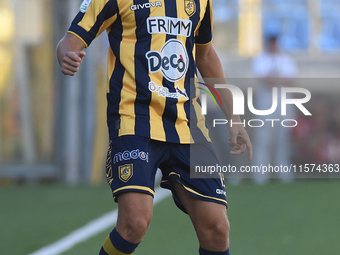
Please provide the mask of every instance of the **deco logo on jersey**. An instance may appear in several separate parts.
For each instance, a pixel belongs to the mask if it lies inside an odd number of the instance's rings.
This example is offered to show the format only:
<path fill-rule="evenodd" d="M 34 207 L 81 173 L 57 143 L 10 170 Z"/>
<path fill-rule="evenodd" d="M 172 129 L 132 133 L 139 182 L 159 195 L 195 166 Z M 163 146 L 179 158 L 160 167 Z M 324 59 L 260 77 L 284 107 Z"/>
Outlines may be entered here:
<path fill-rule="evenodd" d="M 167 17 L 150 17 L 148 18 L 147 19 L 147 29 L 149 34 L 153 34 L 162 33 L 172 35 L 188 37 L 191 35 L 192 29 L 192 21 L 183 19 Z"/>
<path fill-rule="evenodd" d="M 140 4 L 132 5 L 130 7 L 131 11 L 134 11 L 142 9 L 149 9 L 155 7 L 161 7 L 162 5 L 163 4 L 159 1 L 155 2 L 148 2 Z"/>
<path fill-rule="evenodd" d="M 136 150 L 129 151 L 127 150 L 123 152 L 119 152 L 114 155 L 113 162 L 114 164 L 118 162 L 129 160 L 131 159 L 134 160 L 139 159 L 148 162 L 148 153 L 144 152 L 145 151 L 141 151 L 138 149 L 134 149 Z"/>
<path fill-rule="evenodd" d="M 81 5 L 79 10 L 81 11 L 79 12 L 85 13 L 87 10 L 92 0 L 84 0 Z"/>
<path fill-rule="evenodd" d="M 193 16 L 195 14 L 196 10 L 196 4 L 194 0 L 184 0 L 185 10 L 185 11 L 189 17 Z"/>
<path fill-rule="evenodd" d="M 182 79 L 185 75 L 188 69 L 189 62 L 189 58 L 186 50 L 183 44 L 180 40 L 174 39 L 169 39 L 163 46 L 160 51 L 161 52 L 155 51 L 150 51 L 146 53 L 146 57 L 148 60 L 149 73 L 155 73 L 160 71 L 167 80 L 171 82 L 177 82 Z"/>
<path fill-rule="evenodd" d="M 126 182 L 130 180 L 133 175 L 133 164 L 126 164 L 118 167 L 118 171 L 119 179 L 123 181 L 124 182 Z"/>

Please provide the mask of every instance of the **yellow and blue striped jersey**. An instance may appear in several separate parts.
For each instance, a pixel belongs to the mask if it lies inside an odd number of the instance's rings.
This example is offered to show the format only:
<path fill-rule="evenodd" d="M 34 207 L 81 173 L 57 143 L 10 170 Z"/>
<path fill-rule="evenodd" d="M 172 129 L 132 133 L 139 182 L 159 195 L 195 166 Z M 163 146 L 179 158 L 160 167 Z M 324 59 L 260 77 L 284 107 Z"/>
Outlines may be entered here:
<path fill-rule="evenodd" d="M 209 44 L 212 39 L 212 9 L 211 0 L 161 0 L 157 1 L 139 0 L 84 0 L 77 15 L 71 25 L 68 32 L 74 34 L 82 40 L 87 47 L 100 34 L 106 30 L 110 46 L 108 56 L 108 86 L 107 97 L 108 103 L 107 114 L 110 139 L 125 135 L 137 135 L 157 140 L 178 143 L 184 143 L 201 142 L 209 140 L 204 118 L 201 113 L 199 97 L 199 88 L 190 80 L 196 77 L 195 52 L 195 44 Z"/>

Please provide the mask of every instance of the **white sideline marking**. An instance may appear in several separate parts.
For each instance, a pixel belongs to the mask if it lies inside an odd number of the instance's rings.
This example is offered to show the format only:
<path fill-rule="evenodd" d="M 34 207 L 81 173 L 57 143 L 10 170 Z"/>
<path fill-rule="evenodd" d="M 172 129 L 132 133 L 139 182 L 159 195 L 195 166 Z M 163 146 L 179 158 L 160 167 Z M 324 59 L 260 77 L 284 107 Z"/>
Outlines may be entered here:
<path fill-rule="evenodd" d="M 58 255 L 73 248 L 76 245 L 89 239 L 94 236 L 111 227 L 116 224 L 118 209 L 114 210 L 114 211 L 107 213 L 96 219 L 89 222 L 84 226 L 72 232 L 68 235 L 64 237 L 56 242 L 42 248 L 28 255 Z M 170 191 L 158 187 L 155 191 L 154 201 L 154 205 L 171 195 Z"/>

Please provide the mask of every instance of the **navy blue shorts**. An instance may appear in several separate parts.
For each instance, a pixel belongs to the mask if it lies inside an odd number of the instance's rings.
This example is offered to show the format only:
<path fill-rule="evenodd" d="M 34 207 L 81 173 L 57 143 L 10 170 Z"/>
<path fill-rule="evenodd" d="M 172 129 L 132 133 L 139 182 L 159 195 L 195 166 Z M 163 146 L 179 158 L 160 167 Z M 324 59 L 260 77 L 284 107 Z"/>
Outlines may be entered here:
<path fill-rule="evenodd" d="M 190 149 L 193 145 L 201 153 L 203 158 L 207 155 L 214 155 L 209 157 L 216 160 L 215 164 L 219 163 L 215 149 L 210 142 L 191 145 L 187 144 L 181 144 L 158 141 L 139 136 L 127 135 L 110 140 L 106 165 L 106 174 L 107 180 L 112 190 L 114 198 L 116 202 L 119 194 L 125 192 L 141 192 L 154 196 L 154 190 L 155 176 L 158 168 L 162 171 L 162 175 L 161 187 L 172 190 L 170 179 L 179 182 L 192 195 L 202 200 L 223 204 L 227 206 L 227 202 L 223 176 L 219 176 L 216 178 L 190 178 Z M 173 192 L 176 205 L 183 211 L 186 212 L 178 199 Z"/>

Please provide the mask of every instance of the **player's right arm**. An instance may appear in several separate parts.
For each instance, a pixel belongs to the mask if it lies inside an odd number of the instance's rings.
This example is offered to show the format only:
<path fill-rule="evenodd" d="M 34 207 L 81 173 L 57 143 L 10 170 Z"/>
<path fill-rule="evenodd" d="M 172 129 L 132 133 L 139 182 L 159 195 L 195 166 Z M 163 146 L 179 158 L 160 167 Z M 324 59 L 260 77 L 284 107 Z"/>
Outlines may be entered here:
<path fill-rule="evenodd" d="M 217 83 L 215 84 L 223 84 L 227 83 L 223 69 L 222 64 L 214 48 L 211 43 L 203 45 L 196 45 L 196 64 L 199 71 L 203 79 L 208 78 L 214 78 Z M 253 149 L 252 144 L 250 140 L 249 136 L 244 128 L 242 124 L 237 124 L 233 125 L 228 125 L 231 138 L 230 138 L 228 142 L 229 144 L 234 150 L 229 153 L 235 155 L 241 154 L 248 148 L 248 159 L 252 161 Z M 229 124 L 231 119 L 235 123 L 241 123 L 240 115 L 233 115 L 233 97 L 231 91 L 224 88 L 220 88 L 216 90 L 218 95 L 220 96 L 222 103 L 220 106 L 225 115 L 229 122 Z"/>
<path fill-rule="evenodd" d="M 82 40 L 78 38 L 78 37 L 70 33 L 67 33 L 60 41 L 58 44 L 57 49 L 57 58 L 62 70 L 61 70 L 63 74 L 73 76 L 78 72 L 80 64 L 81 64 L 86 54 L 83 50 L 85 47 L 85 45 Z"/>

